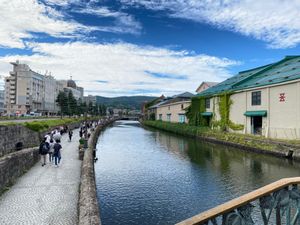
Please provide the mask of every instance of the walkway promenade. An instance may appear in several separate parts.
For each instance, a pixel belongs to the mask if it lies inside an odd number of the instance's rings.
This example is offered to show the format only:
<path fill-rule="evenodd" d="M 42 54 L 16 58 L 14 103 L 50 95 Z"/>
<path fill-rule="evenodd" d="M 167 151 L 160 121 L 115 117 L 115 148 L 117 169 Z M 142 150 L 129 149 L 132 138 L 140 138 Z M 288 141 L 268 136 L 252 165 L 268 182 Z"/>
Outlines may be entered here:
<path fill-rule="evenodd" d="M 78 195 L 80 180 L 81 162 L 78 158 L 78 151 L 79 137 L 78 130 L 74 130 L 72 142 L 69 142 L 66 133 L 62 138 L 62 159 L 60 167 L 56 168 L 55 166 L 48 163 L 46 166 L 42 167 L 40 162 L 38 163 L 18 180 L 16 184 L 12 187 L 0 197 L 0 225 L 69 225 L 73 225 L 77 224 L 77 214 Z"/>

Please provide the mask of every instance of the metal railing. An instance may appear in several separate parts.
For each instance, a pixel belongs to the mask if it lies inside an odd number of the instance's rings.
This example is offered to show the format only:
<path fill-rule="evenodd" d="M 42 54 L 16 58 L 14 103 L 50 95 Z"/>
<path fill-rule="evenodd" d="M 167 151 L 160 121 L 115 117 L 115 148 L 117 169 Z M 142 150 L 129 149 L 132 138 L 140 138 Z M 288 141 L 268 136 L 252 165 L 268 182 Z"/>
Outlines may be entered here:
<path fill-rule="evenodd" d="M 270 184 L 244 195 L 234 199 L 216 207 L 197 215 L 179 223 L 176 225 L 194 225 L 198 224 L 227 225 L 248 225 L 257 224 L 261 225 L 274 224 L 279 225 L 283 224 L 290 225 L 300 224 L 300 190 L 297 185 L 300 184 L 300 177 L 295 177 L 293 178 L 285 178 Z"/>

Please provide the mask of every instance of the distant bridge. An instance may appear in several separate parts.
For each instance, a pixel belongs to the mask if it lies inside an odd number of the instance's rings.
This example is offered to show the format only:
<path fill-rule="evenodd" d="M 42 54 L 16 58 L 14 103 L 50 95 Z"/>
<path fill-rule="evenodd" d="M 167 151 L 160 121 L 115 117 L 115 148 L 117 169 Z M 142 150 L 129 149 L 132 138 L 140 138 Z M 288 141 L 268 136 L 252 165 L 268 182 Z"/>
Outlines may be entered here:
<path fill-rule="evenodd" d="M 122 120 L 131 120 L 138 121 L 140 117 L 138 116 L 123 116 L 119 119 Z"/>

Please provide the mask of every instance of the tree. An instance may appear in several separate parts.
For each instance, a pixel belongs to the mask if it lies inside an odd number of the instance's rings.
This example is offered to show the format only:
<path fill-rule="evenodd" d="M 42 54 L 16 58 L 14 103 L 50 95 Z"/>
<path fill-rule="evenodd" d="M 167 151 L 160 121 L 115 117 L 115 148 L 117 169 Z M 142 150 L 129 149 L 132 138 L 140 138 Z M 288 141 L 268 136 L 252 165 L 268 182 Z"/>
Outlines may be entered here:
<path fill-rule="evenodd" d="M 58 105 L 60 108 L 60 113 L 61 117 L 64 115 L 68 114 L 68 98 L 65 93 L 66 92 L 60 91 L 57 97 L 56 101 Z"/>
<path fill-rule="evenodd" d="M 75 114 L 77 114 L 77 101 L 74 97 L 72 91 L 69 91 L 68 96 L 68 115 L 71 116 Z"/>
<path fill-rule="evenodd" d="M 93 115 L 93 103 L 91 102 L 89 102 L 87 112 L 89 113 L 87 114 Z"/>

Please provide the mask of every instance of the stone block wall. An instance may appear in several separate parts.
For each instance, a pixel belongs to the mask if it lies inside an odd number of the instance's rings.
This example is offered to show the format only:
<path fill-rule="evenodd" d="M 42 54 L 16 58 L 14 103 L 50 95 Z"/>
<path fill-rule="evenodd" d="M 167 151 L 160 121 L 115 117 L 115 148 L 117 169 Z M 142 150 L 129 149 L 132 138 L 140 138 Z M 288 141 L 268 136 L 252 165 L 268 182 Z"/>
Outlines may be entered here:
<path fill-rule="evenodd" d="M 13 152 L 16 151 L 16 145 L 19 141 L 23 143 L 23 148 L 28 148 L 36 146 L 38 146 L 40 142 L 39 135 L 38 133 L 27 128 L 21 125 L 17 125 L 13 126 L 0 126 L 0 157 Z"/>
<path fill-rule="evenodd" d="M 88 148 L 84 152 L 83 160 L 81 170 L 80 192 L 79 197 L 78 211 L 79 213 L 78 224 L 83 225 L 101 225 L 99 205 L 98 204 L 96 186 L 95 182 L 94 161 L 94 156 L 93 152 L 97 142 L 100 133 L 104 127 L 115 121 L 113 120 L 109 120 L 100 125 L 99 125 L 91 135 L 88 142 Z"/>
<path fill-rule="evenodd" d="M 28 148 L 30 149 L 26 149 L 11 153 L 0 158 L 0 193 L 2 193 L 5 189 L 13 184 L 17 179 L 19 177 L 25 172 L 31 168 L 35 163 L 39 161 L 40 158 L 38 148 Z"/>
<path fill-rule="evenodd" d="M 45 134 L 54 129 L 56 127 L 50 128 L 49 127 L 49 131 L 45 131 L 40 133 L 33 131 L 21 125 L 7 126 L 1 126 L 0 124 L 0 157 L 16 151 L 16 145 L 19 141 L 23 143 L 23 149 L 32 147 L 37 146 L 39 146 L 40 143 Z M 79 128 L 80 124 L 80 123 L 75 123 L 67 125 L 71 129 Z"/>

